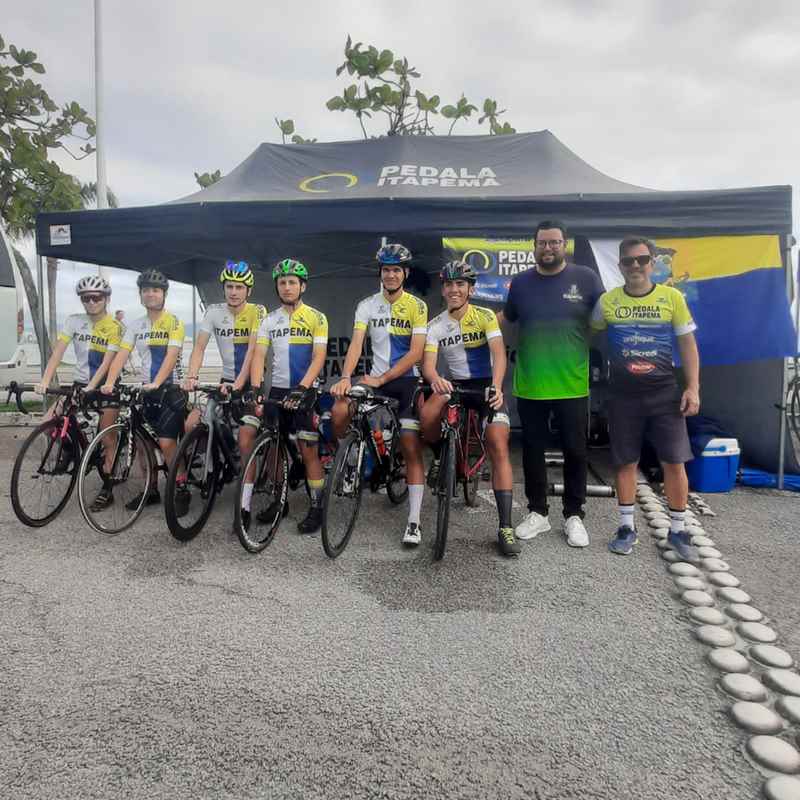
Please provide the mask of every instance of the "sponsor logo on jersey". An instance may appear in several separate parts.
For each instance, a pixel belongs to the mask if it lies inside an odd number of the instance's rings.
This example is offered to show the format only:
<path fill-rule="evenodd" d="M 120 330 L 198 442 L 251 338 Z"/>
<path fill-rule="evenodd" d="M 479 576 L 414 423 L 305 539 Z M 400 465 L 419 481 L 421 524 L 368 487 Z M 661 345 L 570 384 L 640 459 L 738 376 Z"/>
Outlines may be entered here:
<path fill-rule="evenodd" d="M 656 369 L 656 365 L 646 361 L 631 361 L 626 366 L 627 370 L 634 375 L 645 375 L 650 373 Z"/>
<path fill-rule="evenodd" d="M 584 299 L 582 294 L 579 290 L 576 284 L 572 284 L 567 292 L 562 295 L 563 298 L 571 302 L 579 302 Z"/>
<path fill-rule="evenodd" d="M 286 336 L 312 338 L 312 331 L 303 327 L 287 327 L 281 328 L 277 328 L 270 331 L 270 338 L 281 338 Z"/>
<path fill-rule="evenodd" d="M 614 316 L 618 319 L 626 320 L 630 319 L 637 320 L 662 320 L 661 310 L 654 306 L 620 306 L 614 309 Z"/>
<path fill-rule="evenodd" d="M 464 344 L 485 341 L 485 336 L 482 330 L 477 332 L 465 332 L 461 334 L 453 336 L 447 336 L 439 340 L 439 347 L 443 348 L 448 347 L 456 346 L 464 342 Z"/>
<path fill-rule="evenodd" d="M 108 341 L 107 337 L 102 337 L 95 334 L 90 334 L 75 334 L 75 340 L 81 342 L 89 342 L 92 344 L 104 346 L 107 345 Z"/>
<path fill-rule="evenodd" d="M 412 325 L 409 320 L 392 317 L 390 318 L 372 318 L 370 321 L 370 325 L 374 328 L 386 328 L 384 327 L 398 328 L 406 330 L 412 330 Z"/>
<path fill-rule="evenodd" d="M 215 327 L 214 330 L 215 336 L 232 337 L 241 337 L 248 338 L 251 332 L 251 329 L 246 327 L 244 328 L 238 328 L 234 327 L 230 328 L 221 328 Z"/>

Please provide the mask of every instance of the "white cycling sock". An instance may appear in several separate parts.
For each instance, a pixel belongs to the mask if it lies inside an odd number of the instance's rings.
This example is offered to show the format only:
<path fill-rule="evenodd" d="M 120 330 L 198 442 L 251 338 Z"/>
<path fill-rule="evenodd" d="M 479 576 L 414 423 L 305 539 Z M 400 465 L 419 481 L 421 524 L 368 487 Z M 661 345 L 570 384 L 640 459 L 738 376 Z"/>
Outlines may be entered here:
<path fill-rule="evenodd" d="M 244 483 L 242 491 L 242 509 L 249 511 L 250 509 L 252 496 L 254 487 L 254 483 Z"/>
<path fill-rule="evenodd" d="M 670 532 L 677 533 L 685 530 L 685 516 L 686 514 L 685 510 L 676 510 L 669 507 L 670 528 Z"/>
<path fill-rule="evenodd" d="M 632 504 L 628 505 L 620 504 L 618 506 L 620 517 L 620 527 L 628 527 L 635 531 L 635 506 Z"/>
<path fill-rule="evenodd" d="M 420 484 L 408 486 L 409 511 L 408 522 L 413 523 L 420 524 L 421 507 L 424 493 L 424 486 Z"/>

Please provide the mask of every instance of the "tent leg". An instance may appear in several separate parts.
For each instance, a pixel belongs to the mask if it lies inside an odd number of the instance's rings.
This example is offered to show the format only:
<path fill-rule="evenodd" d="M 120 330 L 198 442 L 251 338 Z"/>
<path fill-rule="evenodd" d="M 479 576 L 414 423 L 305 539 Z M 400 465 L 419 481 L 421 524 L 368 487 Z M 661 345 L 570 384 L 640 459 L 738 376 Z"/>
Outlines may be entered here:
<path fill-rule="evenodd" d="M 783 359 L 783 366 L 779 407 L 780 412 L 779 441 L 779 458 L 777 476 L 777 488 L 781 491 L 784 487 L 784 467 L 786 440 L 786 416 L 787 412 L 786 403 L 788 388 L 788 379 L 786 363 L 786 359 Z M 786 273 L 786 288 L 787 298 L 791 299 L 792 293 L 791 246 L 794 237 L 790 234 L 785 237 L 784 262 Z"/>

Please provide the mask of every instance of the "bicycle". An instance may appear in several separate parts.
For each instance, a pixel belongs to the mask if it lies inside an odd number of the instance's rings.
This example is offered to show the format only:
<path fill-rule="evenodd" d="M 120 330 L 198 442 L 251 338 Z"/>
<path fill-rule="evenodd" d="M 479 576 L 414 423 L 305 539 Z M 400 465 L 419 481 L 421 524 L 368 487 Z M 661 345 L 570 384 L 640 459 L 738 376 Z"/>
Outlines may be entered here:
<path fill-rule="evenodd" d="M 284 400 L 264 399 L 264 408 L 271 407 L 279 412 L 273 415 L 263 414 L 261 429 L 246 464 L 241 472 L 238 486 L 235 513 L 235 527 L 240 543 L 248 552 L 257 553 L 266 548 L 272 541 L 283 518 L 288 501 L 288 491 L 296 489 L 301 483 L 306 481 L 305 468 L 297 445 L 290 435 L 289 414 L 284 405 Z M 242 516 L 244 477 L 253 471 L 253 489 L 250 506 L 250 524 L 246 527 Z M 322 468 L 329 467 L 330 461 L 326 443 L 320 438 Z"/>
<path fill-rule="evenodd" d="M 400 424 L 396 414 L 397 401 L 373 393 L 369 387 L 361 385 L 352 388 L 346 395 L 356 406 L 346 435 L 339 445 L 323 494 L 323 516 L 321 537 L 325 553 L 331 558 L 337 558 L 346 547 L 352 534 L 360 507 L 364 483 L 367 479 L 373 493 L 384 487 L 391 502 L 396 505 L 404 501 L 408 493 L 405 471 L 405 465 L 400 446 Z M 372 471 L 366 475 L 367 453 L 372 462 Z M 380 416 L 388 417 L 384 422 Z M 372 425 L 373 420 L 381 424 Z"/>
<path fill-rule="evenodd" d="M 448 531 L 451 500 L 456 495 L 456 483 L 461 482 L 466 505 L 473 507 L 477 505 L 477 489 L 483 466 L 487 456 L 481 428 L 480 414 L 474 409 L 464 407 L 462 397 L 472 396 L 488 402 L 495 393 L 491 386 L 488 391 L 460 388 L 454 385 L 442 417 L 442 432 L 439 461 L 439 470 L 434 493 L 437 498 L 437 519 L 434 549 L 434 560 L 441 560 L 445 553 Z M 427 387 L 423 391 L 430 394 L 431 388 Z"/>
<path fill-rule="evenodd" d="M 74 384 L 68 387 L 48 388 L 45 394 L 63 398 L 54 415 L 37 426 L 28 436 L 15 459 L 12 471 L 10 492 L 13 509 L 19 521 L 30 527 L 42 527 L 57 517 L 66 506 L 73 492 L 78 476 L 78 468 L 88 443 L 87 431 L 94 423 L 87 415 L 88 406 L 96 396 L 96 392 L 86 393 L 80 385 Z M 11 383 L 8 388 L 8 403 L 14 395 L 19 410 L 24 414 L 30 413 L 22 401 L 22 393 L 35 391 L 34 385 Z"/>
<path fill-rule="evenodd" d="M 80 465 L 78 484 L 78 496 L 81 513 L 88 524 L 97 532 L 112 535 L 120 533 L 133 525 L 142 513 L 151 490 L 157 486 L 157 472 L 166 470 L 156 434 L 144 418 L 142 407 L 147 396 L 160 390 L 145 391 L 139 386 L 120 386 L 114 394 L 106 396 L 110 402 L 121 408 L 119 419 L 112 425 L 98 431 L 86 449 Z M 102 488 L 114 490 L 114 502 L 101 509 L 92 509 L 93 500 Z M 105 466 L 104 448 L 113 436 L 114 448 L 111 470 L 107 473 Z"/>
<path fill-rule="evenodd" d="M 239 392 L 223 392 L 218 384 L 198 385 L 196 390 L 206 395 L 207 402 L 200 421 L 181 441 L 167 475 L 164 503 L 166 522 L 173 537 L 181 541 L 188 541 L 195 537 L 204 526 L 213 509 L 216 498 L 226 484 L 233 482 L 239 475 L 239 461 L 236 444 L 232 431 L 231 404 L 242 396 Z"/>

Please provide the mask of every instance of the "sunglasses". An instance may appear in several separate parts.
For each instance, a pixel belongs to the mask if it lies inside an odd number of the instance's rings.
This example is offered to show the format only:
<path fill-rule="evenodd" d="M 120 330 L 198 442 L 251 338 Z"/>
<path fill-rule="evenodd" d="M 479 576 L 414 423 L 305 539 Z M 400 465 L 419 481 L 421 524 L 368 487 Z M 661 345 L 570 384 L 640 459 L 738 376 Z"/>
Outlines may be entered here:
<path fill-rule="evenodd" d="M 620 258 L 620 264 L 625 267 L 631 267 L 635 263 L 642 267 L 646 266 L 651 260 L 651 255 L 639 255 L 637 256 L 626 256 Z"/>
<path fill-rule="evenodd" d="M 100 302 L 104 299 L 104 295 L 100 294 L 84 294 L 80 296 L 83 303 L 96 303 Z"/>

